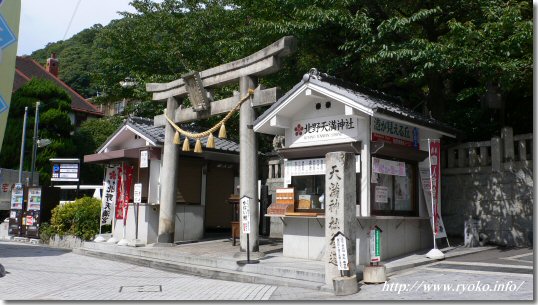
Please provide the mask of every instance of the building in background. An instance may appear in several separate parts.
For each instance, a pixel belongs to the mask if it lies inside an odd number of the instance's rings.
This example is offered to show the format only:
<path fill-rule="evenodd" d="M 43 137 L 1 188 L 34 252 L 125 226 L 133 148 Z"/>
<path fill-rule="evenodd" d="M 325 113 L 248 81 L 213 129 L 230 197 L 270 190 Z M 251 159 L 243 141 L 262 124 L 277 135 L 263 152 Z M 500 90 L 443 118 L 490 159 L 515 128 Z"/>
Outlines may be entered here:
<path fill-rule="evenodd" d="M 52 53 L 50 58 L 47 61 L 46 67 L 44 67 L 28 56 L 17 56 L 16 60 L 15 77 L 13 85 L 13 92 L 15 92 L 21 87 L 33 78 L 39 78 L 46 79 L 51 81 L 67 92 L 71 99 L 71 106 L 72 112 L 70 115 L 71 120 L 74 125 L 79 126 L 84 121 L 89 118 L 98 118 L 103 116 L 103 112 L 88 100 L 83 97 L 68 85 L 58 78 L 59 68 L 59 63 L 55 53 Z"/>

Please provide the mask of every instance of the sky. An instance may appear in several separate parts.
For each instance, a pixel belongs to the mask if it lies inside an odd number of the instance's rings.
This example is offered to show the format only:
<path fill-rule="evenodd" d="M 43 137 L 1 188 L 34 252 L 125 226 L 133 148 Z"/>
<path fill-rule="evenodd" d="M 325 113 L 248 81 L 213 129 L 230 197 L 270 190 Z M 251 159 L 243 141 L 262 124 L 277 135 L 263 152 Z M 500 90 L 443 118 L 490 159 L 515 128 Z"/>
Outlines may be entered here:
<path fill-rule="evenodd" d="M 98 23 L 106 26 L 112 19 L 119 19 L 122 17 L 116 12 L 121 11 L 135 12 L 133 8 L 128 3 L 132 0 L 22 0 L 18 48 L 17 55 L 30 55 L 33 51 L 44 48 L 48 43 L 70 38 L 75 34 Z M 75 9 L 79 1 L 80 3 L 74 15 Z M 69 25 L 72 18 L 71 26 Z"/>

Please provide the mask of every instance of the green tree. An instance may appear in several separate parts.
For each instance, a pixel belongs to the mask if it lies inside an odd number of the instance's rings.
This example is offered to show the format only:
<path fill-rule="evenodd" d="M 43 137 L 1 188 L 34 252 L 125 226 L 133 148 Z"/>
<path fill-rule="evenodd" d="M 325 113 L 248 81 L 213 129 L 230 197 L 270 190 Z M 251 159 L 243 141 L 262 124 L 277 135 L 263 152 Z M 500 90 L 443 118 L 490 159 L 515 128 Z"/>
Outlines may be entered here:
<path fill-rule="evenodd" d="M 312 67 L 351 82 L 399 97 L 401 104 L 450 123 L 464 131 L 470 140 L 486 138 L 497 133 L 500 125 L 512 125 L 517 133 L 532 131 L 532 8 L 529 2 L 517 0 L 483 0 L 471 1 L 455 0 L 407 1 L 403 2 L 352 0 L 263 0 L 257 1 L 235 0 L 164 0 L 158 3 L 148 0 L 135 0 L 131 3 L 136 10 L 102 28 L 96 28 L 91 44 L 93 66 L 85 66 L 92 76 L 91 86 L 105 93 L 99 100 L 106 102 L 129 98 L 145 101 L 152 99 L 145 90 L 145 83 L 173 81 L 189 71 L 199 71 L 246 56 L 286 35 L 295 35 L 298 40 L 298 52 L 284 61 L 280 72 L 259 80 L 263 84 L 288 90 Z M 132 88 L 122 88 L 118 83 L 127 77 L 135 78 L 138 84 Z M 228 86 L 214 92 L 217 98 L 228 96 L 236 87 Z M 499 97 L 505 107 L 493 109 L 486 106 Z M 89 57 L 83 57 L 81 61 L 89 62 Z"/>
<path fill-rule="evenodd" d="M 76 148 L 69 134 L 74 130 L 69 118 L 70 104 L 70 99 L 67 93 L 50 81 L 41 79 L 32 79 L 13 94 L 4 141 L 0 155 L 0 167 L 18 169 L 24 113 L 24 108 L 28 106 L 28 113 L 26 139 L 24 158 L 24 170 L 30 170 L 31 164 L 33 131 L 35 112 L 35 105 L 37 101 L 41 101 L 40 112 L 39 138 L 48 138 L 53 142 L 46 147 L 38 149 L 36 161 L 36 169 L 40 174 L 40 184 L 49 184 L 50 180 L 51 170 L 49 158 L 70 157 L 76 154 Z"/>

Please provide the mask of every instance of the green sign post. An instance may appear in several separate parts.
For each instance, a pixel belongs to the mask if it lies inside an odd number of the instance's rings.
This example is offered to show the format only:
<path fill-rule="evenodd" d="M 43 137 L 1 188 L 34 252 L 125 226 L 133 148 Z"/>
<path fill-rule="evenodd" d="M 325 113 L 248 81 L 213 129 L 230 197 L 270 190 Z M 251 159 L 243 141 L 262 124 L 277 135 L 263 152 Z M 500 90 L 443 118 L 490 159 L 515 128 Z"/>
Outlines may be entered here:
<path fill-rule="evenodd" d="M 380 233 L 383 231 L 376 225 L 370 229 L 370 263 L 379 263 L 380 261 L 380 254 L 381 250 L 380 239 Z"/>

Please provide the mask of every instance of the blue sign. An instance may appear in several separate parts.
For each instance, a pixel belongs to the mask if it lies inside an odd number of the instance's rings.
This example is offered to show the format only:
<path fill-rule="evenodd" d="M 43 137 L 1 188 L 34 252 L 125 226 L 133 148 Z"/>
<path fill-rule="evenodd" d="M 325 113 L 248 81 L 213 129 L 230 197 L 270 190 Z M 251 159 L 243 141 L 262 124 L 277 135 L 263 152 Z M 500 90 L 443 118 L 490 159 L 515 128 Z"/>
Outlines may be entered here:
<path fill-rule="evenodd" d="M 4 49 L 5 48 L 16 41 L 16 37 L 9 27 L 6 20 L 0 15 L 0 49 Z"/>
<path fill-rule="evenodd" d="M 1 95 L 0 96 L 0 114 L 8 110 L 9 108 L 8 104 L 5 101 Z"/>

